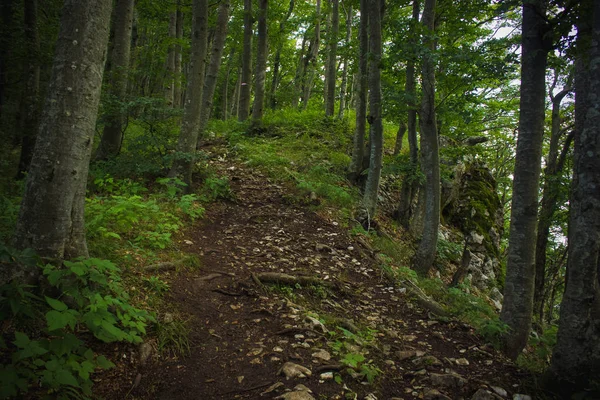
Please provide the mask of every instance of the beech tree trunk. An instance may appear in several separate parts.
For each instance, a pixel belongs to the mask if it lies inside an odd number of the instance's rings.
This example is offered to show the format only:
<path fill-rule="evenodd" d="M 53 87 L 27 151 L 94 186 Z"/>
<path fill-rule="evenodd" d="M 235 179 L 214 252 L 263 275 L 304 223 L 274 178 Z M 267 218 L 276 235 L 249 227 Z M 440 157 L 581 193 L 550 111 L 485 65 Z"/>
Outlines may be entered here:
<path fill-rule="evenodd" d="M 130 52 L 132 27 L 134 4 L 134 0 L 116 0 L 115 13 L 113 46 L 111 54 L 108 91 L 111 105 L 105 117 L 105 123 L 103 133 L 96 155 L 96 160 L 103 160 L 116 155 L 120 152 L 123 135 L 123 131 L 125 124 L 125 116 L 119 103 L 125 100 L 127 89 L 128 74 L 130 61 Z"/>
<path fill-rule="evenodd" d="M 213 105 L 213 101 L 220 67 L 227 34 L 227 28 L 229 16 L 229 12 L 230 4 L 229 0 L 224 0 L 220 3 L 218 12 L 215 32 L 211 51 L 210 62 L 205 78 L 202 95 L 202 103 L 201 112 L 198 130 L 198 139 L 201 139 L 204 135 L 206 127 L 210 118 Z"/>
<path fill-rule="evenodd" d="M 377 202 L 382 165 L 383 153 L 383 127 L 381 111 L 382 107 L 381 101 L 381 68 L 382 46 L 381 23 L 381 8 L 382 0 L 370 0 L 369 3 L 369 60 L 368 72 L 369 88 L 369 114 L 368 119 L 370 126 L 370 156 L 369 171 L 365 187 L 363 199 L 363 205 L 367 211 L 370 219 L 374 218 L 377 207 Z"/>
<path fill-rule="evenodd" d="M 268 0 L 259 0 L 258 33 L 257 60 L 255 76 L 255 94 L 252 113 L 252 119 L 256 122 L 261 121 L 264 113 L 265 93 L 266 68 L 267 60 L 267 22 Z"/>
<path fill-rule="evenodd" d="M 584 101 L 583 109 L 576 106 L 576 117 L 584 129 L 575 129 L 574 146 L 574 165 L 569 227 L 569 250 L 566 287 L 561 306 L 557 345 L 554 350 L 551 367 L 552 382 L 561 390 L 562 398 L 570 398 L 570 394 L 597 384 L 600 373 L 600 177 L 600 94 L 600 2 L 585 2 L 581 6 L 582 18 L 587 19 L 587 15 L 593 8 L 592 38 L 588 62 L 584 62 L 587 79 L 587 84 L 583 91 L 586 97 L 581 99 L 580 82 L 576 81 L 576 105 L 580 100 Z M 578 41 L 587 32 L 583 22 L 578 25 Z M 578 57 L 586 57 L 578 47 Z"/>
<path fill-rule="evenodd" d="M 440 206 L 441 196 L 438 134 L 436 123 L 435 100 L 435 62 L 432 55 L 435 50 L 434 28 L 436 0 L 425 0 L 422 21 L 425 32 L 423 43 L 423 47 L 429 50 L 422 56 L 422 98 L 420 114 L 421 130 L 421 157 L 422 169 L 425 174 L 424 197 L 424 210 L 423 233 L 414 260 L 414 269 L 422 276 L 426 276 L 433 265 L 436 253 L 440 216 Z"/>
<path fill-rule="evenodd" d="M 242 65 L 241 80 L 239 94 L 238 117 L 239 121 L 244 121 L 248 118 L 250 110 L 250 104 L 252 73 L 252 41 L 253 31 L 252 4 L 252 0 L 244 0 L 244 29 L 243 44 Z"/>
<path fill-rule="evenodd" d="M 357 183 L 362 172 L 365 154 L 366 113 L 368 85 L 368 75 L 367 75 L 369 43 L 368 32 L 368 10 L 369 4 L 367 0 L 360 0 L 360 16 L 359 39 L 359 59 L 358 72 L 355 81 L 357 81 L 356 94 L 356 127 L 354 132 L 352 158 L 349 168 L 349 179 L 353 182 Z"/>
<path fill-rule="evenodd" d="M 269 106 L 271 109 L 275 109 L 277 102 L 277 88 L 279 84 L 280 79 L 280 74 L 281 54 L 283 46 L 285 36 L 285 25 L 291 16 L 295 4 L 294 0 L 290 0 L 289 8 L 287 13 L 283 20 L 280 22 L 279 29 L 279 34 L 280 38 L 277 47 L 276 53 L 274 58 L 273 67 L 273 72 L 270 90 L 269 95 Z"/>
<path fill-rule="evenodd" d="M 338 119 L 343 119 L 345 111 L 346 106 L 346 102 L 348 79 L 348 63 L 349 59 L 348 54 L 350 44 L 352 37 L 352 25 L 353 9 L 351 4 L 348 5 L 346 24 L 346 36 L 345 40 L 346 52 L 344 55 L 344 65 L 342 75 L 342 79 L 340 91 L 340 107 L 338 113 Z"/>
<path fill-rule="evenodd" d="M 519 129 L 514 172 L 508 254 L 503 306 L 500 319 L 510 327 L 510 333 L 505 336 L 504 353 L 512 359 L 516 359 L 526 345 L 531 327 L 532 319 L 535 270 L 534 264 L 537 221 L 539 183 L 541 168 L 542 143 L 544 128 L 545 101 L 545 75 L 548 47 L 545 42 L 547 29 L 545 18 L 546 8 L 545 0 L 527 0 L 523 4 L 522 51 Z"/>
<path fill-rule="evenodd" d="M 403 139 L 407 129 L 406 125 L 404 121 L 400 122 L 396 136 L 395 144 L 394 149 L 394 155 L 398 155 L 402 150 L 403 144 Z"/>
<path fill-rule="evenodd" d="M 24 28 L 28 51 L 24 61 L 23 70 L 24 81 L 25 83 L 21 103 L 21 121 L 20 126 L 22 131 L 21 150 L 18 170 L 17 175 L 17 179 L 21 179 L 28 170 L 33 154 L 38 127 L 39 117 L 39 91 L 40 69 L 39 63 L 40 51 L 40 43 L 37 26 L 37 0 L 24 0 Z"/>
<path fill-rule="evenodd" d="M 186 92 L 186 100 L 184 106 L 184 115 L 182 121 L 181 131 L 177 146 L 177 156 L 169 173 L 169 177 L 179 177 L 186 183 L 189 191 L 192 180 L 192 169 L 194 161 L 194 157 L 199 130 L 200 116 L 202 105 L 202 93 L 204 85 L 205 71 L 205 60 L 207 55 L 208 23 L 208 0 L 194 0 L 193 7 L 192 48 L 191 65 Z"/>
<path fill-rule="evenodd" d="M 305 77 L 303 81 L 304 85 L 302 99 L 302 108 L 304 111 L 307 107 L 312 89 L 317 66 L 317 61 L 320 43 L 320 29 L 321 7 L 321 0 L 317 0 L 316 4 L 315 23 L 315 28 L 314 37 L 311 43 L 310 49 L 304 72 Z"/>
<path fill-rule="evenodd" d="M 419 161 L 418 158 L 417 121 L 416 96 L 415 64 L 416 54 L 411 53 L 406 68 L 406 76 L 405 93 L 406 91 L 408 109 L 407 116 L 407 127 L 409 150 L 411 166 L 411 172 L 416 173 Z M 405 229 L 409 228 L 413 212 L 413 204 L 418 191 L 418 182 L 412 176 L 408 176 L 403 180 L 401 190 L 401 196 L 398 209 L 397 220 Z M 416 39 L 416 29 L 419 22 L 420 4 L 420 0 L 413 0 L 413 9 L 411 25 L 409 33 L 409 42 L 415 49 Z"/>
<path fill-rule="evenodd" d="M 300 98 L 302 98 L 303 88 L 308 60 L 308 55 L 305 56 L 306 44 L 308 40 L 307 33 L 305 32 L 299 54 L 298 58 L 298 62 L 296 72 L 294 80 L 294 97 L 292 98 L 291 105 L 294 108 L 298 108 Z M 310 47 L 308 53 L 310 55 Z"/>
<path fill-rule="evenodd" d="M 112 0 L 66 0 L 63 7 L 60 28 L 44 111 L 40 120 L 40 128 L 16 227 L 15 244 L 18 249 L 32 248 L 42 257 L 57 260 L 82 256 L 88 256 L 83 215 L 88 167 L 90 161 L 103 76 L 112 4 Z"/>
<path fill-rule="evenodd" d="M 173 106 L 174 100 L 175 69 L 176 47 L 172 42 L 169 46 L 165 68 L 166 77 L 165 81 L 164 92 L 165 101 L 168 106 Z M 168 35 L 170 40 L 175 40 L 177 36 L 177 11 L 172 11 L 169 16 L 169 30 Z"/>
<path fill-rule="evenodd" d="M 178 43 L 175 47 L 174 69 L 173 98 L 173 107 L 181 108 L 182 100 L 182 46 Z M 177 0 L 176 25 L 176 38 L 179 42 L 183 37 L 183 14 L 181 8 L 180 0 Z"/>
<path fill-rule="evenodd" d="M 331 0 L 332 12 L 330 30 L 328 33 L 329 39 L 329 53 L 328 58 L 327 81 L 326 102 L 325 113 L 327 117 L 333 117 L 335 109 L 335 96 L 337 79 L 337 54 L 339 25 L 339 0 Z"/>

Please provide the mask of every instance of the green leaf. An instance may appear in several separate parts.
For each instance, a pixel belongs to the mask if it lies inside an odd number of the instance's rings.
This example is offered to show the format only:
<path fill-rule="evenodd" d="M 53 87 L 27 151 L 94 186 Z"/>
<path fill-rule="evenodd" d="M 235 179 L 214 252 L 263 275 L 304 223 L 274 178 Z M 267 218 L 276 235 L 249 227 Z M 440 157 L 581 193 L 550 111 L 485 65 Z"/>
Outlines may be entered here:
<path fill-rule="evenodd" d="M 56 373 L 56 379 L 59 384 L 64 385 L 68 385 L 72 386 L 79 387 L 80 385 L 78 381 L 73 375 L 70 371 L 63 369 L 59 369 Z"/>
<path fill-rule="evenodd" d="M 47 326 L 49 331 L 59 330 L 65 328 L 68 324 L 72 330 L 77 322 L 77 320 L 73 313 L 66 312 L 62 312 L 51 310 L 46 314 Z M 74 311 L 73 309 L 69 311 Z"/>
<path fill-rule="evenodd" d="M 30 340 L 26 334 L 21 332 L 16 331 L 15 334 L 15 341 L 13 342 L 17 347 L 21 348 L 25 348 L 29 345 L 30 341 Z"/>
<path fill-rule="evenodd" d="M 116 365 L 115 364 L 108 360 L 105 356 L 101 355 L 99 356 L 98 356 L 96 360 L 99 366 L 103 369 L 109 369 L 114 367 Z"/>
<path fill-rule="evenodd" d="M 55 310 L 60 311 L 64 311 L 68 309 L 68 306 L 64 303 L 62 301 L 51 298 L 46 296 L 45 298 L 48 304 Z"/>

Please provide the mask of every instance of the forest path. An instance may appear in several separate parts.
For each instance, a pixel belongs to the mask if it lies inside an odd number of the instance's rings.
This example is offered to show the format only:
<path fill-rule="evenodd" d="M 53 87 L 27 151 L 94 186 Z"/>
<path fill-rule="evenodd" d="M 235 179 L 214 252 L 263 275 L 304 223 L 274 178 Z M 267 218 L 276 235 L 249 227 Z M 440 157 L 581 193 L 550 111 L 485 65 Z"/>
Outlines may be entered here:
<path fill-rule="evenodd" d="M 402 288 L 394 286 L 382 276 L 373 251 L 363 238 L 353 237 L 324 211 L 315 212 L 307 205 L 298 204 L 292 188 L 276 183 L 265 175 L 228 156 L 225 147 L 216 152 L 224 155 L 211 162 L 218 173 L 229 177 L 235 200 L 211 204 L 202 221 L 187 231 L 181 239 L 181 250 L 198 255 L 201 261 L 200 268 L 179 275 L 171 284 L 169 301 L 184 314 L 189 315 L 191 354 L 186 357 L 164 358 L 143 370 L 141 384 L 131 392 L 130 398 L 149 399 L 270 399 L 279 397 L 285 399 L 448 399 L 471 398 L 480 387 L 500 386 L 510 394 L 519 393 L 520 373 L 480 340 L 469 327 L 459 322 L 438 319 L 412 304 Z M 326 286 L 289 285 L 260 286 L 251 275 L 276 272 L 322 279 Z M 311 376 L 286 378 L 281 366 L 296 368 L 290 362 L 312 371 Z M 341 367 L 345 364 L 355 364 L 358 374 Z M 367 375 L 373 373 L 373 383 L 368 383 Z"/>

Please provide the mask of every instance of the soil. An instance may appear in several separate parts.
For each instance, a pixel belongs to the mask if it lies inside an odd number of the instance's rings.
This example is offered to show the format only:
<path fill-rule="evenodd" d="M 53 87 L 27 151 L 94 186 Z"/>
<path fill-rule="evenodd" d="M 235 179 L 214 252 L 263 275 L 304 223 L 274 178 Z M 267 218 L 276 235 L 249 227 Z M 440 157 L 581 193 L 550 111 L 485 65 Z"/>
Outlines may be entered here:
<path fill-rule="evenodd" d="M 204 218 L 181 235 L 178 245 L 183 251 L 199 256 L 200 267 L 165 274 L 163 279 L 170 279 L 170 291 L 165 295 L 176 318 L 187 320 L 191 349 L 186 356 L 154 351 L 148 362 L 140 363 L 139 354 L 123 347 L 114 350 L 121 355 L 118 368 L 102 376 L 97 386 L 104 397 L 110 399 L 273 399 L 302 384 L 318 399 L 402 399 L 431 398 L 470 399 L 479 388 L 504 388 L 511 399 L 514 393 L 528 393 L 522 384 L 527 376 L 480 339 L 469 326 L 455 320 L 437 317 L 414 303 L 405 289 L 388 281 L 381 272 L 374 251 L 360 235 L 354 236 L 325 210 L 314 206 L 316 198 L 299 198 L 294 189 L 281 184 L 229 157 L 221 157 L 211 161 L 219 173 L 230 177 L 234 198 L 210 204 Z M 265 284 L 258 273 L 274 272 L 321 279 L 324 285 Z M 279 373 L 287 361 L 311 369 L 310 377 L 287 379 Z M 442 386 L 432 381 L 432 374 L 458 373 L 466 381 Z M 376 371 L 371 381 L 346 366 L 357 353 L 366 358 L 357 365 L 356 371 Z M 322 360 L 313 355 L 322 349 L 332 356 L 330 360 Z M 279 381 L 282 385 L 267 393 L 263 393 Z M 438 396 L 431 388 L 443 393 Z"/>

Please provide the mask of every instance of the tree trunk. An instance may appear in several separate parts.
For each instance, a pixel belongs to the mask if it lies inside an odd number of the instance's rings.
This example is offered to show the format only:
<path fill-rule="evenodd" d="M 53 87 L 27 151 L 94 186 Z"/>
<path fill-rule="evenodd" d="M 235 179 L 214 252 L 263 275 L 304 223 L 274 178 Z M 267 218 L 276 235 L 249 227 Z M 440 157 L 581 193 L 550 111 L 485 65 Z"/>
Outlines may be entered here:
<path fill-rule="evenodd" d="M 170 43 L 165 66 L 165 74 L 166 74 L 164 90 L 164 96 L 166 104 L 173 107 L 174 99 L 174 89 L 175 67 L 175 62 L 176 54 L 175 43 Z M 169 16 L 169 24 L 168 35 L 170 40 L 175 40 L 177 35 L 177 11 L 172 11 Z"/>
<path fill-rule="evenodd" d="M 105 118 L 104 130 L 96 155 L 96 160 L 103 160 L 116 155 L 120 152 L 125 122 L 125 117 L 120 103 L 124 101 L 126 96 L 129 66 L 134 0 L 116 0 L 115 13 L 113 46 L 111 53 L 108 90 L 111 104 Z"/>
<path fill-rule="evenodd" d="M 279 84 L 280 79 L 280 72 L 281 54 L 284 42 L 287 37 L 284 29 L 287 22 L 291 16 L 295 4 L 294 0 L 290 0 L 289 8 L 287 13 L 283 20 L 280 22 L 279 29 L 279 40 L 273 64 L 273 72 L 272 79 L 269 96 L 269 106 L 271 109 L 275 109 L 277 103 L 276 96 L 277 88 Z"/>
<path fill-rule="evenodd" d="M 440 203 L 441 199 L 439 155 L 438 142 L 438 133 L 436 125 L 435 100 L 435 62 L 432 55 L 435 50 L 435 41 L 434 37 L 436 0 L 425 0 L 422 21 L 425 32 L 423 43 L 423 47 L 429 50 L 422 56 L 422 98 L 420 115 L 421 129 L 421 155 L 422 169 L 425 174 L 424 197 L 424 210 L 423 233 L 414 260 L 414 269 L 422 276 L 426 276 L 433 265 L 436 253 L 440 216 Z"/>
<path fill-rule="evenodd" d="M 367 74 L 369 45 L 368 32 L 368 9 L 369 5 L 367 0 L 360 0 L 360 16 L 359 39 L 359 61 L 357 77 L 354 81 L 357 81 L 356 94 L 356 127 L 354 132 L 352 158 L 349 168 L 349 179 L 353 182 L 357 183 L 362 172 L 363 165 L 365 154 L 365 144 L 364 144 L 366 129 L 366 114 L 368 85 Z"/>
<path fill-rule="evenodd" d="M 236 84 L 235 85 L 232 97 L 231 110 L 230 114 L 238 119 L 239 115 L 239 104 L 240 98 L 241 82 L 241 76 L 242 72 L 241 67 L 238 67 L 237 74 Z"/>
<path fill-rule="evenodd" d="M 259 0 L 258 32 L 257 61 L 255 76 L 255 94 L 253 106 L 252 118 L 254 122 L 261 121 L 264 113 L 266 68 L 267 60 L 267 19 L 268 0 Z"/>
<path fill-rule="evenodd" d="M 305 65 L 304 73 L 305 77 L 303 81 L 304 85 L 302 99 L 302 109 L 304 110 L 307 108 L 316 72 L 320 42 L 320 29 L 321 7 L 321 0 L 317 0 L 316 4 L 315 23 L 315 28 L 314 37 L 312 41 Z"/>
<path fill-rule="evenodd" d="M 302 96 L 303 90 L 303 84 L 305 77 L 307 60 L 306 62 L 305 59 L 308 59 L 308 55 L 305 57 L 306 44 L 308 40 L 307 33 L 305 32 L 299 54 L 298 59 L 298 63 L 294 80 L 294 97 L 292 98 L 291 105 L 294 109 L 298 108 L 299 101 Z"/>
<path fill-rule="evenodd" d="M 543 301 L 544 295 L 546 276 L 546 253 L 552 219 L 556 210 L 560 188 L 558 184 L 557 179 L 564 166 L 564 162 L 559 163 L 559 160 L 565 160 L 568 151 L 572 140 L 572 135 L 568 135 L 565 141 L 563 149 L 563 157 L 559 153 L 559 141 L 562 135 L 561 126 L 560 106 L 563 99 L 571 90 L 570 82 L 564 89 L 555 96 L 551 92 L 552 112 L 551 120 L 552 124 L 549 150 L 546 160 L 546 167 L 544 171 L 544 180 L 541 204 L 539 212 L 535 253 L 535 279 L 534 302 L 534 312 L 538 314 L 540 323 L 542 322 L 544 309 Z"/>
<path fill-rule="evenodd" d="M 230 4 L 229 0 L 223 0 L 219 6 L 215 32 L 211 51 L 210 62 L 205 78 L 202 95 L 202 103 L 201 112 L 198 130 L 198 139 L 201 139 L 204 135 L 206 127 L 210 118 L 211 114 L 218 75 L 227 36 L 227 25 L 229 17 L 229 12 Z"/>
<path fill-rule="evenodd" d="M 349 58 L 347 54 L 349 49 L 352 37 L 352 23 L 353 11 L 352 4 L 348 5 L 346 24 L 346 36 L 345 41 L 346 51 L 344 57 L 344 65 L 342 75 L 342 81 L 340 91 L 340 107 L 338 113 L 338 119 L 343 119 L 345 111 L 346 105 L 346 101 L 348 81 L 348 64 Z"/>
<path fill-rule="evenodd" d="M 7 66 L 7 62 L 10 52 L 10 47 L 12 44 L 12 33 L 9 27 L 10 27 L 14 12 L 14 0 L 3 0 L 0 4 L 0 21 L 2 24 L 0 39 L 0 119 L 4 114 L 4 106 L 6 102 L 6 89 L 8 85 Z"/>
<path fill-rule="evenodd" d="M 238 112 L 238 117 L 239 121 L 244 121 L 248 118 L 250 110 L 251 83 L 252 79 L 252 41 L 253 31 L 252 0 L 244 0 L 244 30 L 243 43 L 242 66 Z"/>
<path fill-rule="evenodd" d="M 416 55 L 411 53 L 407 62 L 405 91 L 408 99 L 407 126 L 409 150 L 412 175 L 416 174 L 418 167 L 418 155 L 417 126 L 416 94 L 415 89 L 416 85 L 415 76 L 415 63 Z M 413 206 L 414 200 L 418 191 L 418 183 L 413 176 L 408 176 L 403 179 L 401 190 L 401 196 L 398 209 L 397 220 L 405 229 L 409 228 L 413 212 Z M 420 0 L 413 0 L 413 10 L 410 30 L 409 33 L 409 42 L 415 49 L 416 41 L 416 29 L 419 22 L 420 4 Z"/>
<path fill-rule="evenodd" d="M 539 183 L 544 125 L 545 103 L 545 75 L 547 56 L 545 9 L 545 0 L 532 0 L 524 2 L 523 8 L 521 88 L 518 142 L 516 152 L 508 254 L 503 306 L 500 319 L 512 329 L 505 337 L 504 353 L 512 359 L 516 359 L 526 345 L 531 327 L 532 318 L 535 271 L 534 265 Z"/>
<path fill-rule="evenodd" d="M 327 73 L 328 74 L 327 81 L 326 106 L 325 113 L 327 117 L 333 117 L 335 109 L 335 92 L 337 80 L 337 51 L 338 43 L 339 21 L 339 0 L 331 0 L 332 8 L 332 13 L 330 31 L 328 32 L 329 40 L 329 52 L 328 59 L 329 63 Z"/>
<path fill-rule="evenodd" d="M 371 0 L 369 3 L 369 55 L 370 57 L 368 69 L 369 91 L 369 114 L 368 119 L 370 126 L 370 158 L 369 171 L 363 197 L 363 205 L 367 211 L 369 219 L 374 218 L 376 212 L 380 178 L 381 174 L 383 153 L 383 127 L 381 111 L 382 110 L 381 97 L 381 67 L 382 47 L 381 24 L 381 14 L 380 12 L 382 0 Z"/>
<path fill-rule="evenodd" d="M 40 128 L 16 227 L 15 244 L 18 249 L 32 248 L 42 257 L 58 260 L 88 255 L 83 222 L 83 210 L 88 170 L 92 147 L 103 76 L 112 4 L 112 0 L 66 0 L 63 6 L 60 29 L 44 111 L 40 121 Z"/>
<path fill-rule="evenodd" d="M 182 121 L 181 131 L 177 146 L 177 156 L 169 173 L 169 177 L 179 177 L 190 187 L 192 179 L 192 169 L 194 162 L 194 157 L 199 130 L 200 114 L 202 106 L 202 93 L 204 85 L 205 71 L 205 61 L 207 54 L 207 42 L 208 32 L 207 28 L 208 18 L 208 0 L 194 0 L 193 7 L 193 14 L 191 68 L 188 80 L 186 99 L 184 106 L 184 115 Z"/>
<path fill-rule="evenodd" d="M 574 140 L 574 165 L 569 228 L 569 250 L 566 288 L 561 306 L 558 337 L 551 364 L 552 382 L 561 389 L 563 397 L 597 384 L 597 380 L 600 373 L 600 283 L 599 279 L 600 257 L 600 99 L 597 95 L 600 91 L 600 2 L 586 2 L 581 5 L 582 18 L 586 17 L 593 5 L 592 39 L 588 62 L 584 62 L 587 79 L 587 84 L 583 91 L 585 98 L 580 97 L 580 82 L 576 81 L 576 120 L 583 126 L 582 130 L 576 129 Z M 578 26 L 578 43 L 587 30 L 582 21 Z M 586 56 L 578 47 L 578 58 Z M 577 105 L 580 100 L 584 101 L 583 110 L 581 104 Z"/>
<path fill-rule="evenodd" d="M 406 124 L 402 121 L 403 122 L 400 122 L 396 137 L 394 149 L 394 155 L 398 155 L 401 151 L 403 146 L 403 139 L 406 132 L 407 128 Z"/>
<path fill-rule="evenodd" d="M 23 69 L 25 82 L 21 104 L 21 124 L 22 134 L 21 151 L 17 176 L 17 179 L 21 179 L 28 170 L 33 154 L 39 119 L 39 91 L 40 69 L 39 63 L 40 51 L 40 43 L 37 26 L 37 0 L 24 0 L 24 28 L 28 51 L 24 61 Z"/>
<path fill-rule="evenodd" d="M 175 47 L 174 69 L 173 98 L 173 107 L 180 108 L 182 103 L 182 46 L 178 42 Z M 183 14 L 181 8 L 180 0 L 177 1 L 176 24 L 176 38 L 179 42 L 183 37 Z"/>

